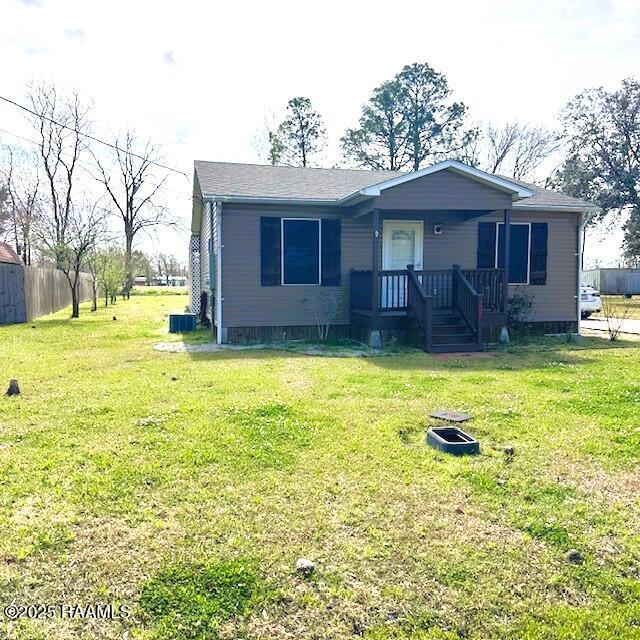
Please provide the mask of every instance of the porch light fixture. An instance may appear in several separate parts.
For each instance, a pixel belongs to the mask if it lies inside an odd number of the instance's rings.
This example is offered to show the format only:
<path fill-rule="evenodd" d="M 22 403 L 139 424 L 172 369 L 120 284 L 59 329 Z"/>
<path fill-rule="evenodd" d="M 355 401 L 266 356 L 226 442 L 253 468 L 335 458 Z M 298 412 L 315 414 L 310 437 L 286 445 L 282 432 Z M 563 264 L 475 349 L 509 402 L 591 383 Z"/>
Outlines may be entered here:
<path fill-rule="evenodd" d="M 443 223 L 435 223 L 433 227 L 433 231 L 434 235 L 442 235 L 444 227 Z"/>

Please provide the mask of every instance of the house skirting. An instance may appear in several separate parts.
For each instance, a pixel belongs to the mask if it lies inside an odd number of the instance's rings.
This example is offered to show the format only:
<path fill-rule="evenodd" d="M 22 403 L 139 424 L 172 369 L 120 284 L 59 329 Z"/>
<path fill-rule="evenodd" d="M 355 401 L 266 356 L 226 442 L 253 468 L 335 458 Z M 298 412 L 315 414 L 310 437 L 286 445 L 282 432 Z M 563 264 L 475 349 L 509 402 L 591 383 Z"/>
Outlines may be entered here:
<path fill-rule="evenodd" d="M 254 343 L 266 343 L 290 340 L 303 340 L 318 341 L 318 328 L 314 325 L 297 325 L 295 326 L 276 326 L 230 327 L 226 328 L 226 342 L 233 344 Z M 578 332 L 578 321 L 542 321 L 525 323 L 523 327 L 527 332 L 534 335 L 574 333 Z M 334 325 L 330 327 L 329 337 L 335 339 L 344 339 L 348 338 L 367 344 L 372 328 L 370 323 L 355 322 L 350 325 Z M 395 320 L 378 323 L 378 328 L 383 343 L 411 341 L 405 322 Z M 483 326 L 484 343 L 495 343 L 499 341 L 500 330 L 504 324 L 502 316 L 496 316 L 488 319 Z"/>
<path fill-rule="evenodd" d="M 226 342 L 233 344 L 252 343 L 266 343 L 290 340 L 319 340 L 319 333 L 316 325 L 304 325 L 300 326 L 266 326 L 244 327 L 226 327 Z M 332 325 L 329 331 L 329 338 L 337 339 L 350 337 L 350 325 Z"/>

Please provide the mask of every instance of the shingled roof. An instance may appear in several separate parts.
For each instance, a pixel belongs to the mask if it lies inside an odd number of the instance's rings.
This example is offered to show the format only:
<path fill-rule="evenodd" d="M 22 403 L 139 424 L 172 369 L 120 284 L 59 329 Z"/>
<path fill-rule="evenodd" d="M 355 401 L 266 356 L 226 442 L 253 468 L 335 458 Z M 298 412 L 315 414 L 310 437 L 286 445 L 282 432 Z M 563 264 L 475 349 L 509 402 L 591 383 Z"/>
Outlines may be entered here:
<path fill-rule="evenodd" d="M 399 178 L 412 176 L 409 172 L 391 171 L 377 171 L 334 168 L 330 169 L 200 161 L 195 161 L 195 171 L 203 197 L 265 201 L 298 201 L 302 203 L 336 205 L 357 195 L 363 190 Z M 493 180 L 507 186 L 511 185 L 513 190 L 522 189 L 526 195 L 521 194 L 513 204 L 514 209 L 535 209 L 569 211 L 593 210 L 598 208 L 591 203 L 554 191 L 507 177 L 499 176 L 484 173 L 455 161 L 446 161 L 431 168 L 439 170 L 453 167 L 484 175 L 485 180 Z M 431 169 L 416 172 L 416 177 Z"/>
<path fill-rule="evenodd" d="M 377 171 L 334 168 L 330 169 L 200 161 L 195 161 L 195 169 L 203 195 L 230 196 L 261 198 L 315 200 L 330 202 L 338 201 L 362 189 L 379 183 L 391 178 L 401 176 L 404 172 L 392 171 Z"/>
<path fill-rule="evenodd" d="M 3 242 L 0 242 L 0 263 L 22 264 L 18 255 L 11 246 Z"/>
<path fill-rule="evenodd" d="M 531 190 L 533 195 L 514 204 L 514 208 L 558 209 L 593 210 L 599 210 L 598 206 L 588 201 L 573 197 L 558 191 L 543 188 L 537 185 L 510 178 L 504 177 L 512 182 L 523 186 Z"/>

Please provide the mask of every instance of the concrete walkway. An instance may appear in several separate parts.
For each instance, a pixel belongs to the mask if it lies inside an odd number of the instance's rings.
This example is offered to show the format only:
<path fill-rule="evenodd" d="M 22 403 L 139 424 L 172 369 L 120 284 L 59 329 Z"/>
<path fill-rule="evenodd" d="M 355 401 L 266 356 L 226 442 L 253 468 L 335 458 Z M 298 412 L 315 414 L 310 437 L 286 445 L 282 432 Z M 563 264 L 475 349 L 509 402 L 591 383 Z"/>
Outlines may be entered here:
<path fill-rule="evenodd" d="M 586 329 L 607 332 L 607 322 L 605 318 L 592 317 L 582 321 L 581 326 Z M 640 335 L 640 320 L 632 319 L 627 319 L 622 321 L 621 333 Z"/>
<path fill-rule="evenodd" d="M 326 347 L 322 345 L 288 343 L 257 344 L 243 345 L 230 345 L 226 344 L 220 345 L 213 343 L 190 344 L 183 342 L 160 342 L 153 346 L 154 350 L 163 352 L 174 353 L 212 353 L 224 351 L 269 350 L 281 350 L 304 355 L 342 358 L 355 357 L 381 357 L 399 354 L 392 351 L 370 348 L 366 346 L 340 347 Z"/>

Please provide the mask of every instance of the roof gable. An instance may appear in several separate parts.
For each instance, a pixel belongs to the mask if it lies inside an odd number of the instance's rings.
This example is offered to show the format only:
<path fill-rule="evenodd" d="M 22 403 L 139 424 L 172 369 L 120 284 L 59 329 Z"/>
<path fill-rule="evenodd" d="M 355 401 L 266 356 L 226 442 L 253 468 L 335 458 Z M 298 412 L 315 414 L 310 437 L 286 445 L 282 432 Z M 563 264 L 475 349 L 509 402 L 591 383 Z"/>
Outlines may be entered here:
<path fill-rule="evenodd" d="M 368 194 L 375 189 L 380 195 L 373 196 L 372 207 L 384 210 L 453 210 L 466 211 L 493 210 L 511 208 L 515 196 L 513 192 L 500 189 L 483 181 L 479 181 L 465 174 L 447 168 L 434 172 L 425 173 L 410 180 L 400 181 L 392 180 L 378 192 L 376 188 L 365 190 Z"/>
<path fill-rule="evenodd" d="M 417 179 L 443 171 L 450 171 L 512 195 L 512 199 L 516 200 L 532 196 L 533 192 L 522 184 L 502 177 L 490 174 L 455 160 L 446 160 L 421 170 L 392 177 L 385 181 L 362 190 L 362 195 L 373 197 L 379 196 L 383 191 Z"/>

